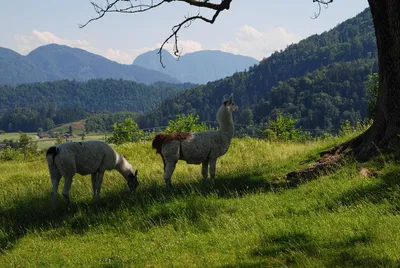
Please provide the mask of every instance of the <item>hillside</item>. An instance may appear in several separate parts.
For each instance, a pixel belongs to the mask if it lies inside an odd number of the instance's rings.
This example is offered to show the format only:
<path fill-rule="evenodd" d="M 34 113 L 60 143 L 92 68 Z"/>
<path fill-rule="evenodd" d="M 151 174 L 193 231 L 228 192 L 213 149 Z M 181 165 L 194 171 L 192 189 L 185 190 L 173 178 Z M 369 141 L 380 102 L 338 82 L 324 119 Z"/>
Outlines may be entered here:
<path fill-rule="evenodd" d="M 243 71 L 254 65 L 259 63 L 259 61 L 253 58 L 224 52 L 215 50 L 206 50 L 185 54 L 180 57 L 179 60 L 175 59 L 168 51 L 164 50 L 162 54 L 163 58 L 163 62 L 166 67 L 165 69 L 160 65 L 160 61 L 157 48 L 157 50 L 147 52 L 139 56 L 134 60 L 133 65 L 142 67 L 164 73 L 183 82 L 190 82 L 199 84 L 203 84 L 229 76 L 239 71 Z"/>
<path fill-rule="evenodd" d="M 0 47 L 0 85 L 5 84 L 14 85 L 26 83 L 52 81 L 67 79 L 71 80 L 84 81 L 91 79 L 107 78 L 131 80 L 136 82 L 148 84 L 160 81 L 174 83 L 178 83 L 179 81 L 163 73 L 143 68 L 139 66 L 120 64 L 84 50 L 61 45 L 52 44 L 39 47 L 31 52 L 27 55 L 23 56 L 9 49 Z"/>
<path fill-rule="evenodd" d="M 139 113 L 143 113 L 148 111 L 167 98 L 175 95 L 179 92 L 194 86 L 191 84 L 174 84 L 159 82 L 149 85 L 142 84 L 131 81 L 107 79 L 105 80 L 97 79 L 85 82 L 71 81 L 65 80 L 52 82 L 25 84 L 16 87 L 8 86 L 0 86 L 0 98 L 1 102 L 0 111 L 0 129 L 10 132 L 13 131 L 35 131 L 40 127 L 44 129 L 51 129 L 55 124 L 66 123 L 81 120 L 89 113 L 110 112 L 129 111 Z"/>
<path fill-rule="evenodd" d="M 288 47 L 283 51 L 276 52 L 245 72 L 236 73 L 232 76 L 182 92 L 173 98 L 165 100 L 158 108 L 141 118 L 141 126 L 146 127 L 155 125 L 156 121 L 162 125 L 179 113 L 188 113 L 199 114 L 202 120 L 215 120 L 215 114 L 225 94 L 234 93 L 235 101 L 240 107 L 239 111 L 234 117 L 238 123 L 245 124 L 262 123 L 275 116 L 277 112 L 291 114 L 299 121 L 299 125 L 309 128 L 336 129 L 346 118 L 354 124 L 358 120 L 364 118 L 366 114 L 366 101 L 367 97 L 364 82 L 367 75 L 377 71 L 377 54 L 374 30 L 369 8 L 357 16 L 342 23 L 330 30 L 319 35 L 314 35 Z"/>

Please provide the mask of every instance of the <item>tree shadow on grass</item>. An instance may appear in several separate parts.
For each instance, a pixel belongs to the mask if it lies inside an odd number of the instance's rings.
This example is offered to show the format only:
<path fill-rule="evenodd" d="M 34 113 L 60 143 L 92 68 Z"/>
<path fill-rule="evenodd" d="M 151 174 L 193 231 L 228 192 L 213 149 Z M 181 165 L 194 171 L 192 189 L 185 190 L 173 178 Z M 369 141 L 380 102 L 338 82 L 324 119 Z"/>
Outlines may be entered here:
<path fill-rule="evenodd" d="M 339 206 L 351 206 L 357 204 L 361 202 L 365 202 L 374 204 L 378 204 L 384 202 L 388 202 L 391 207 L 391 212 L 395 214 L 399 214 L 400 210 L 400 167 L 393 167 L 383 174 L 378 177 L 377 181 L 373 184 L 363 185 L 357 188 L 354 188 L 344 193 L 339 197 L 337 199 L 333 200 L 330 209 L 333 209 Z"/>
<path fill-rule="evenodd" d="M 166 192 L 163 184 L 146 184 L 140 186 L 137 193 L 133 195 L 126 191 L 111 192 L 106 191 L 102 194 L 98 211 L 94 207 L 91 201 L 71 200 L 71 204 L 67 207 L 60 194 L 57 209 L 53 211 L 51 207 L 51 197 L 49 192 L 35 194 L 19 199 L 15 203 L 0 207 L 0 255 L 7 249 L 11 249 L 17 240 L 25 236 L 31 230 L 50 231 L 48 236 L 60 236 L 72 233 L 82 235 L 94 226 L 107 222 L 108 217 L 123 209 L 132 209 L 138 218 L 136 224 L 139 230 L 145 231 L 154 226 L 171 222 L 174 217 L 181 216 L 194 223 L 202 220 L 202 215 L 209 214 L 212 218 L 222 209 L 214 202 L 203 202 L 209 196 L 217 196 L 221 198 L 237 198 L 250 193 L 278 191 L 293 187 L 293 185 L 288 185 L 284 182 L 273 183 L 269 182 L 259 174 L 252 173 L 218 176 L 213 187 L 201 184 L 201 178 L 197 182 L 179 183 L 174 183 L 172 192 Z M 184 210 L 185 215 L 176 215 L 175 210 Z M 151 211 L 152 206 L 160 204 L 157 211 Z M 167 208 L 173 202 L 175 207 Z M 174 202 L 178 199 L 185 202 Z"/>
<path fill-rule="evenodd" d="M 373 238 L 366 233 L 355 234 L 340 242 L 328 241 L 319 240 L 304 232 L 298 231 L 291 231 L 277 235 L 273 235 L 261 234 L 258 246 L 252 250 L 250 260 L 226 266 L 225 267 L 283 267 L 312 266 L 341 267 L 399 267 L 400 262 L 386 257 L 377 257 L 362 253 L 362 251 L 355 250 L 356 248 L 366 246 L 373 242 Z"/>

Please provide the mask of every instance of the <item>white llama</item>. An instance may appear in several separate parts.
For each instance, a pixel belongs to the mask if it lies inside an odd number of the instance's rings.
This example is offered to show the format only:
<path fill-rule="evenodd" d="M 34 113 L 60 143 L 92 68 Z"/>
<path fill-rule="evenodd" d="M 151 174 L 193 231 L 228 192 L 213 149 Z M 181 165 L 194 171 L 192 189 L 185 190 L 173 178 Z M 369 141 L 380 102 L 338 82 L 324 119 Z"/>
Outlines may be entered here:
<path fill-rule="evenodd" d="M 234 125 L 232 117 L 232 112 L 236 110 L 237 106 L 233 101 L 233 93 L 228 99 L 224 96 L 223 102 L 216 115 L 216 118 L 220 125 L 220 129 L 216 131 L 194 132 L 195 133 L 185 132 L 180 132 L 168 134 L 160 134 L 156 135 L 152 143 L 152 147 L 161 155 L 164 163 L 164 178 L 168 191 L 171 187 L 171 178 L 178 160 L 183 160 L 190 164 L 202 164 L 202 171 L 203 183 L 207 182 L 208 173 L 210 173 L 210 180 L 213 185 L 216 171 L 216 164 L 217 158 L 225 154 L 228 150 L 234 134 Z"/>
<path fill-rule="evenodd" d="M 105 170 L 111 170 L 116 169 L 126 180 L 131 191 L 135 191 L 138 185 L 137 174 L 137 169 L 133 174 L 132 166 L 123 156 L 119 154 L 111 147 L 107 144 L 101 141 L 93 141 L 82 142 L 70 142 L 51 147 L 47 151 L 46 156 L 52 184 L 53 208 L 56 204 L 58 188 L 61 177 L 64 177 L 64 187 L 62 193 L 67 203 L 70 204 L 69 193 L 73 177 L 77 173 L 83 175 L 91 174 L 93 195 L 94 202 L 98 203 L 100 196 L 100 192 Z"/>

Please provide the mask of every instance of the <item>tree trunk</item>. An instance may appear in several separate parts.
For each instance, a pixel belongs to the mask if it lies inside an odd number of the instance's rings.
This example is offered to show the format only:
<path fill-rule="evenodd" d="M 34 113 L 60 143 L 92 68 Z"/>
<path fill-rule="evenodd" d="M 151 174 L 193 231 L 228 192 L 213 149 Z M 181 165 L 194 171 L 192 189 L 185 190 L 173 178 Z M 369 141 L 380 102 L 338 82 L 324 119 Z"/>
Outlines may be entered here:
<path fill-rule="evenodd" d="M 368 0 L 371 10 L 376 36 L 378 53 L 379 75 L 379 87 L 375 117 L 372 126 L 363 134 L 357 138 L 352 146 L 356 156 L 360 159 L 365 160 L 378 153 L 383 152 L 387 153 L 399 151 L 400 147 L 400 85 L 400 0 Z"/>

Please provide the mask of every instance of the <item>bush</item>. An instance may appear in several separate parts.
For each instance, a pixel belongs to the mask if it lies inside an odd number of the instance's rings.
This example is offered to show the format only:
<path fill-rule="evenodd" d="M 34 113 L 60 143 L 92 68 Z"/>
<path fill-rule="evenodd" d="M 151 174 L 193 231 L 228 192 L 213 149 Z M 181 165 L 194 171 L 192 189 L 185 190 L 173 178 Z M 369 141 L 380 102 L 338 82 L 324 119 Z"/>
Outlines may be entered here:
<path fill-rule="evenodd" d="M 3 161 L 7 161 L 16 160 L 21 158 L 21 154 L 20 150 L 9 147 L 8 147 L 1 151 L 0 152 L 0 160 Z"/>
<path fill-rule="evenodd" d="M 127 142 L 135 142 L 141 140 L 144 136 L 144 131 L 140 130 L 136 122 L 131 118 L 126 118 L 124 122 L 120 123 L 115 123 L 113 126 L 114 129 L 112 135 L 113 136 L 108 139 L 107 138 L 107 142 L 115 144 L 121 144 Z"/>
<path fill-rule="evenodd" d="M 171 120 L 168 122 L 168 126 L 165 131 L 165 133 L 184 132 L 200 132 L 208 130 L 210 130 L 213 128 L 208 127 L 205 122 L 199 123 L 199 116 L 187 115 L 181 114 L 183 115 L 178 115 L 176 116 L 176 120 Z"/>
<path fill-rule="evenodd" d="M 292 116 L 286 117 L 282 114 L 278 114 L 275 120 L 269 120 L 269 128 L 263 131 L 262 134 L 265 138 L 271 141 L 300 141 L 312 138 L 311 137 L 310 133 L 303 131 L 301 127 L 296 129 L 295 126 L 296 120 L 291 117 Z"/>

